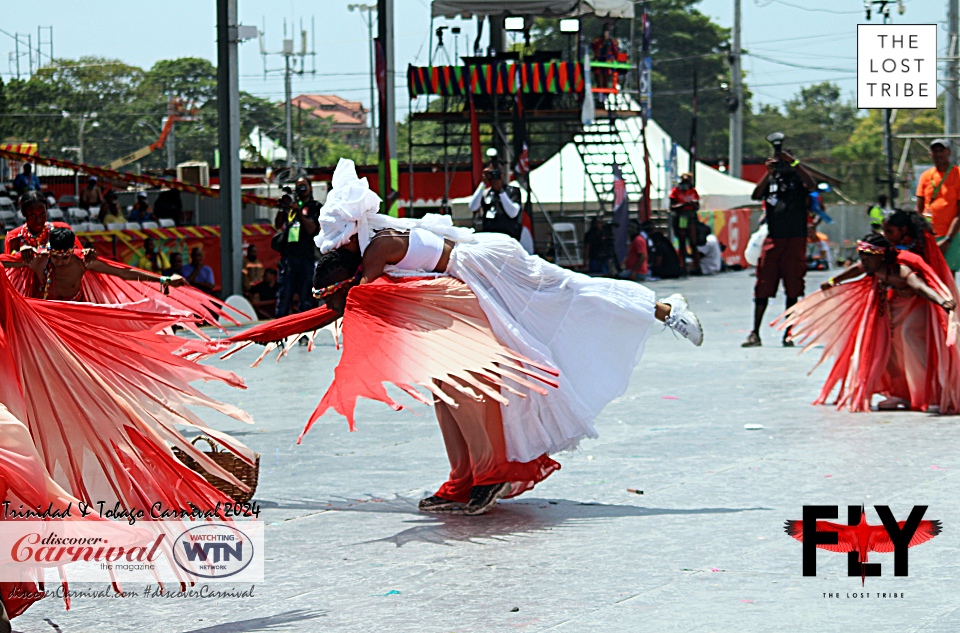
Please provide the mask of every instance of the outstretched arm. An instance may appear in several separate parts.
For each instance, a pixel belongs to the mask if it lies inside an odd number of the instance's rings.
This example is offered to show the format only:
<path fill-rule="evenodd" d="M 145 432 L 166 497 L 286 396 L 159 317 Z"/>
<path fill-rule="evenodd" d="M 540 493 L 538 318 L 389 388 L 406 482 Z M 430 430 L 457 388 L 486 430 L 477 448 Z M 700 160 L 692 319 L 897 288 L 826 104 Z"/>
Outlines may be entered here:
<path fill-rule="evenodd" d="M 920 275 L 908 267 L 901 265 L 901 275 L 904 276 L 908 286 L 916 291 L 921 296 L 942 307 L 948 312 L 956 308 L 956 304 L 954 300 L 945 298 L 924 282 Z"/>
<path fill-rule="evenodd" d="M 864 273 L 861 263 L 857 263 L 849 267 L 837 276 L 832 277 L 821 285 L 821 290 L 826 290 L 847 280 L 856 278 L 862 276 Z"/>
<path fill-rule="evenodd" d="M 476 213 L 481 207 L 481 203 L 483 195 L 484 187 L 482 183 L 477 187 L 468 205 L 468 209 L 472 212 Z"/>
<path fill-rule="evenodd" d="M 87 264 L 87 269 L 94 272 L 113 276 L 132 281 L 156 282 L 159 283 L 165 278 L 159 275 L 146 271 L 136 269 L 124 268 L 115 265 L 105 260 L 98 259 Z M 185 285 L 186 281 L 181 275 L 174 275 L 169 278 L 169 285 L 176 287 Z"/>

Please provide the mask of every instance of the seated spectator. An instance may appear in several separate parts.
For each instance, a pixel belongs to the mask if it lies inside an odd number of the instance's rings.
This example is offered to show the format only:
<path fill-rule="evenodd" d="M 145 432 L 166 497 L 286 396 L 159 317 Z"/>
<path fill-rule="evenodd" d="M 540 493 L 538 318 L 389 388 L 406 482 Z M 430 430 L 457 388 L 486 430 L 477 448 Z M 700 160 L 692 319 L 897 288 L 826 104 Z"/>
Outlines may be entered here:
<path fill-rule="evenodd" d="M 41 191 L 41 184 L 38 178 L 32 173 L 32 165 L 29 163 L 25 163 L 22 168 L 22 173 L 15 178 L 13 183 L 13 187 L 19 197 L 30 191 Z"/>
<path fill-rule="evenodd" d="M 169 260 L 171 265 L 163 271 L 163 275 L 167 276 L 171 276 L 174 274 L 180 274 L 183 266 L 183 261 L 182 254 L 178 251 L 176 251 L 171 253 Z"/>
<path fill-rule="evenodd" d="M 148 237 L 144 242 L 144 251 L 143 255 L 139 257 L 136 266 L 141 269 L 163 275 L 163 271 L 170 268 L 170 262 L 164 254 L 156 249 L 153 239 Z"/>
<path fill-rule="evenodd" d="M 264 319 L 270 319 L 274 317 L 278 286 L 277 282 L 278 272 L 275 268 L 269 268 L 264 270 L 264 276 L 262 281 L 250 288 L 249 299 L 260 317 Z"/>
<path fill-rule="evenodd" d="M 643 231 L 647 237 L 648 253 L 650 272 L 654 277 L 662 279 L 670 279 L 679 278 L 681 271 L 678 253 L 664 234 L 656 228 L 652 222 L 644 222 Z"/>
<path fill-rule="evenodd" d="M 698 250 L 701 256 L 701 271 L 703 275 L 711 275 L 719 273 L 723 269 L 722 252 L 723 248 L 716 236 L 711 233 L 706 236 L 703 244 L 698 246 Z"/>
<path fill-rule="evenodd" d="M 627 255 L 622 264 L 623 269 L 619 275 L 620 278 L 636 281 L 644 281 L 649 277 L 648 254 L 648 245 L 645 236 L 641 235 L 636 225 L 631 225 L 629 232 L 630 238 L 630 242 Z"/>
<path fill-rule="evenodd" d="M 243 263 L 242 276 L 242 286 L 245 294 L 249 293 L 251 287 L 259 283 L 263 280 L 264 272 L 264 267 L 257 257 L 257 250 L 256 245 L 250 244 L 247 248 L 247 252 Z"/>
<path fill-rule="evenodd" d="M 816 225 L 808 225 L 807 270 L 829 270 L 832 256 L 827 234 L 819 233 L 816 229 Z"/>
<path fill-rule="evenodd" d="M 156 222 L 156 219 L 148 202 L 148 197 L 145 191 L 138 192 L 136 201 L 129 215 L 129 222 L 135 222 L 139 223 L 148 222 Z"/>
<path fill-rule="evenodd" d="M 87 210 L 94 206 L 101 206 L 104 200 L 101 190 L 97 184 L 97 176 L 90 176 L 87 183 L 86 187 L 80 191 L 78 205 L 81 208 Z"/>
<path fill-rule="evenodd" d="M 609 271 L 609 262 L 611 255 L 612 245 L 605 235 L 602 220 L 598 215 L 592 219 L 590 228 L 586 233 L 584 239 L 584 258 L 587 263 L 589 275 L 606 275 Z"/>
<path fill-rule="evenodd" d="M 105 194 L 103 204 L 101 205 L 98 217 L 98 221 L 104 225 L 118 223 L 123 223 L 126 221 L 121 208 L 117 201 L 117 195 L 112 189 Z"/>
<path fill-rule="evenodd" d="M 189 284 L 200 289 L 209 294 L 213 294 L 213 290 L 215 283 L 214 275 L 211 267 L 203 264 L 204 255 L 202 247 L 194 247 L 190 253 L 190 263 L 182 266 L 180 274 L 187 280 Z"/>

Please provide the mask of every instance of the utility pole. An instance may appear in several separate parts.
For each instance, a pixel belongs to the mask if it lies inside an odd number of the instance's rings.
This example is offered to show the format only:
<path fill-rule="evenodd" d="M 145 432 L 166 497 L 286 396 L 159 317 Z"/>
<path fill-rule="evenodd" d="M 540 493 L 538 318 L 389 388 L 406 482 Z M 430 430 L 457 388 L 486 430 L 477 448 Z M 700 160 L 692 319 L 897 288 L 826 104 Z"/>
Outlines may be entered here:
<path fill-rule="evenodd" d="M 381 61 L 382 65 L 378 65 L 378 82 L 381 86 L 380 105 L 380 145 L 379 152 L 380 164 L 379 169 L 381 196 L 384 200 L 384 211 L 392 215 L 397 215 L 396 193 L 399 185 L 397 166 L 397 153 L 395 115 L 394 64 L 393 0 L 378 0 L 378 57 L 382 56 Z"/>
<path fill-rule="evenodd" d="M 287 167 L 291 167 L 294 162 L 293 158 L 294 154 L 292 139 L 292 83 L 291 60 L 293 53 L 293 39 L 283 39 L 283 52 L 285 60 L 285 116 L 287 161 Z"/>
<path fill-rule="evenodd" d="M 224 297 L 242 292 L 241 282 L 242 256 L 241 248 L 242 238 L 240 147 L 240 124 L 238 58 L 238 47 L 237 0 L 217 0 L 217 76 L 219 144 L 220 162 L 219 172 L 220 186 L 221 292 Z"/>
<path fill-rule="evenodd" d="M 367 11 L 367 17 L 365 21 L 368 28 L 369 50 L 370 90 L 370 150 L 371 154 L 377 152 L 376 137 L 376 126 L 375 75 L 374 59 L 375 51 L 375 41 L 373 37 L 373 14 L 377 9 L 376 5 L 358 4 L 348 4 L 348 10 L 351 11 L 357 10 L 362 11 Z"/>
<path fill-rule="evenodd" d="M 371 154 L 376 152 L 376 113 L 374 89 L 375 81 L 375 74 L 374 61 L 375 47 L 373 35 L 373 12 L 377 8 L 372 5 L 368 5 L 368 18 L 367 22 L 369 43 L 368 47 L 369 55 L 370 83 L 370 150 Z"/>
<path fill-rule="evenodd" d="M 947 70 L 945 100 L 945 132 L 948 138 L 960 131 L 960 102 L 958 102 L 958 64 L 958 54 L 960 54 L 960 46 L 958 46 L 958 36 L 960 36 L 960 11 L 958 11 L 958 0 L 948 0 L 948 28 L 949 34 L 947 52 Z"/>
<path fill-rule="evenodd" d="M 172 122 L 170 126 L 168 137 L 166 141 L 167 165 L 167 169 L 176 169 L 175 132 L 175 122 Z M 172 98 L 168 100 L 168 107 L 167 120 L 172 120 L 174 116 L 174 102 Z"/>
<path fill-rule="evenodd" d="M 730 54 L 732 99 L 729 106 L 730 110 L 729 145 L 729 172 L 732 177 L 740 178 L 742 173 L 743 121 L 743 101 L 741 55 L 741 0 L 734 0 L 734 17 L 732 49 Z"/>
<path fill-rule="evenodd" d="M 296 163 L 293 142 L 292 102 L 292 74 L 304 75 L 305 71 L 305 58 L 309 55 L 315 57 L 315 51 L 307 53 L 307 31 L 303 29 L 303 24 L 301 19 L 301 52 L 294 52 L 294 37 L 287 38 L 287 30 L 286 21 L 284 21 L 284 36 L 282 49 L 278 54 L 265 51 L 263 32 L 260 33 L 260 52 L 262 56 L 264 65 L 264 77 L 269 72 L 276 72 L 282 69 L 267 69 L 267 55 L 282 55 L 284 59 L 284 67 L 282 71 L 284 75 L 285 103 L 285 144 L 287 152 L 286 166 L 291 167 Z M 299 57 L 299 69 L 296 61 L 294 57 Z M 316 72 L 314 67 L 311 73 Z"/>
<path fill-rule="evenodd" d="M 896 207 L 898 197 L 896 177 L 894 169 L 893 137 L 892 132 L 892 113 L 890 108 L 883 108 L 882 113 L 884 136 L 884 147 L 887 189 L 889 202 L 892 207 Z M 901 15 L 906 11 L 902 0 L 865 0 L 866 18 L 869 22 L 874 4 L 883 18 L 883 24 L 890 24 L 890 17 L 891 5 L 896 4 Z"/>

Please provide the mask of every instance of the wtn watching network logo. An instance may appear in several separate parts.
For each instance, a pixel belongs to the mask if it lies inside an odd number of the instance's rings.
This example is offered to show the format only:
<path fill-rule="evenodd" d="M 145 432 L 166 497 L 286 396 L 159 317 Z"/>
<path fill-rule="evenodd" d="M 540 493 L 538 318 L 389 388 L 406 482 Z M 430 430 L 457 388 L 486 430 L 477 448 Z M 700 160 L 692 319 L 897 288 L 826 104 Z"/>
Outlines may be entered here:
<path fill-rule="evenodd" d="M 236 575 L 248 567 L 255 558 L 254 541 L 243 532 L 235 527 L 219 523 L 213 523 L 196 526 L 187 530 L 176 539 L 174 547 L 174 560 L 179 567 L 193 576 L 211 579 L 218 579 Z"/>
<path fill-rule="evenodd" d="M 881 576 L 881 563 L 868 563 L 868 552 L 894 553 L 894 576 L 908 576 L 908 549 L 936 537 L 942 530 L 940 520 L 922 520 L 928 506 L 914 506 L 906 521 L 897 521 L 887 505 L 873 506 L 881 519 L 882 525 L 868 525 L 864 506 L 848 506 L 848 525 L 818 520 L 838 517 L 838 506 L 803 506 L 803 520 L 786 520 L 785 532 L 803 543 L 803 576 L 816 576 L 816 548 L 848 554 L 848 576 L 860 576 L 863 586 L 867 576 Z"/>

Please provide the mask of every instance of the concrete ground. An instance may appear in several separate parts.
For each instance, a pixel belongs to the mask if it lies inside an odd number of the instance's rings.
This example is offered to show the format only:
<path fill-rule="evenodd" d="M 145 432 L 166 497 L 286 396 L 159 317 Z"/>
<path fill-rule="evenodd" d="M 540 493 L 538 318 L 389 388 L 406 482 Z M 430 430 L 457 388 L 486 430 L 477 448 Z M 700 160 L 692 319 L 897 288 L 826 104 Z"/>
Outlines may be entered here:
<path fill-rule="evenodd" d="M 217 427 L 236 433 L 263 456 L 258 498 L 266 521 L 267 577 L 251 598 L 216 600 L 77 599 L 69 613 L 58 600 L 42 600 L 14 623 L 21 632 L 173 631 L 195 633 L 233 633 L 263 631 L 497 632 L 700 631 L 960 631 L 957 564 L 960 559 L 960 462 L 957 458 L 958 418 L 912 413 L 852 414 L 812 405 L 825 371 L 806 376 L 817 357 L 782 348 L 776 332 L 764 330 L 762 349 L 740 349 L 750 324 L 752 278 L 745 272 L 715 277 L 651 284 L 661 295 L 682 290 L 705 325 L 706 341 L 700 350 L 664 331 L 654 335 L 625 395 L 608 405 L 596 423 L 601 439 L 584 442 L 579 451 L 558 456 L 562 470 L 528 493 L 478 518 L 418 514 L 415 503 L 445 480 L 446 465 L 440 433 L 431 410 L 419 404 L 398 413 L 379 403 L 361 402 L 356 434 L 334 413 L 322 419 L 299 447 L 294 440 L 331 378 L 339 352 L 325 340 L 312 354 L 298 347 L 285 360 L 251 369 L 252 350 L 221 364 L 246 378 L 247 392 L 208 385 L 207 392 L 246 408 L 258 421 L 253 428 L 217 418 Z M 893 577 L 893 554 L 871 554 L 870 561 L 882 563 L 882 578 L 847 578 L 845 555 L 820 551 L 816 577 L 802 577 L 802 546 L 782 531 L 785 519 L 801 519 L 803 505 L 839 505 L 843 522 L 847 505 L 867 504 L 869 523 L 880 523 L 872 504 L 888 505 L 902 521 L 914 505 L 930 505 L 926 517 L 943 521 L 943 534 L 909 552 L 909 577 Z M 811 286 L 825 276 L 810 274 Z M 779 297 L 770 319 L 783 307 Z"/>

